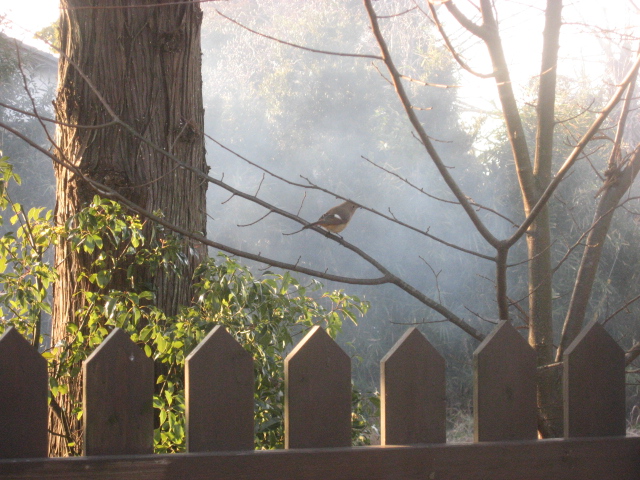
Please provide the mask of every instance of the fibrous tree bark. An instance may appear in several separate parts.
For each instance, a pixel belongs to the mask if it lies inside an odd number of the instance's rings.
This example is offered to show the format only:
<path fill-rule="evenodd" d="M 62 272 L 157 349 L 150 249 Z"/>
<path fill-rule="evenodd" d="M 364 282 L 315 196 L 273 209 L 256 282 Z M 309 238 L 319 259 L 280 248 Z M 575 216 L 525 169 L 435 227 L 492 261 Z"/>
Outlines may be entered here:
<path fill-rule="evenodd" d="M 168 221 L 193 233 L 204 234 L 206 224 L 205 197 L 207 183 L 163 154 L 162 149 L 202 172 L 206 171 L 203 131 L 203 117 L 200 33 L 202 14 L 199 4 L 190 1 L 138 0 L 114 0 L 108 6 L 86 0 L 61 0 L 59 85 L 55 109 L 59 123 L 56 135 L 56 155 L 61 162 L 73 165 L 85 176 L 111 188 L 148 211 L 160 210 Z M 75 253 L 67 244 L 61 243 L 56 252 L 59 280 L 55 285 L 52 327 L 52 346 L 64 337 L 66 327 L 85 300 L 76 292 L 93 289 L 86 280 L 80 280 L 77 275 L 91 260 L 90 255 Z M 56 163 L 56 222 L 63 225 L 97 193 L 80 175 Z M 174 314 L 180 305 L 189 302 L 191 271 L 196 261 L 193 245 L 184 244 L 185 252 L 190 261 L 182 275 L 161 274 L 145 280 L 153 284 L 157 305 L 168 314 Z M 63 426 L 59 412 L 51 416 L 50 454 L 68 455 L 67 442 L 74 441 L 77 452 L 81 441 L 79 421 L 66 417 L 67 429 Z M 59 397 L 55 403 L 65 410 L 80 394 L 80 382 L 78 378 L 70 387 L 69 398 Z M 109 125 L 112 119 L 109 109 L 134 130 L 136 135 L 119 125 Z"/>

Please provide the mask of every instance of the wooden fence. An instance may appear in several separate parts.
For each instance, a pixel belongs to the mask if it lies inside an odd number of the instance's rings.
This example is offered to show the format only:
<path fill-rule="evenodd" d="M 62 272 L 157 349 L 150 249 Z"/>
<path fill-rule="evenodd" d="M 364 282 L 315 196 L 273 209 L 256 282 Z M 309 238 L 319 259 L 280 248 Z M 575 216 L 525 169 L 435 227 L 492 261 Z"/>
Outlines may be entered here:
<path fill-rule="evenodd" d="M 84 363 L 84 457 L 47 459 L 47 365 L 41 356 L 11 327 L 0 339 L 0 479 L 230 479 L 319 479 L 326 480 L 423 479 L 545 480 L 640 479 L 640 437 L 625 437 L 625 354 L 598 323 L 588 327 L 565 353 L 563 376 L 565 427 L 564 439 L 536 440 L 536 355 L 509 322 L 501 322 L 474 353 L 475 384 L 474 397 L 475 443 L 445 444 L 445 379 L 443 359 L 416 328 L 408 330 L 381 362 L 381 446 L 350 447 L 351 401 L 350 359 L 321 328 L 314 327 L 289 355 L 285 363 L 285 410 L 286 450 L 253 451 L 253 363 L 249 354 L 222 328 L 217 326 L 186 360 L 186 418 L 188 454 L 153 455 L 153 363 L 120 329 L 115 329 Z"/>

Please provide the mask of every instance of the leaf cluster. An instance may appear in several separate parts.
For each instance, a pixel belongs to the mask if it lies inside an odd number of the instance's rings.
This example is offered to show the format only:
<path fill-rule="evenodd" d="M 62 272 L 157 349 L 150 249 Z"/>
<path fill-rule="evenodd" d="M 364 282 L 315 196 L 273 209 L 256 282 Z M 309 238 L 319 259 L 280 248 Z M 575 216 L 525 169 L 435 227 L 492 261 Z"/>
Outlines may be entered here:
<path fill-rule="evenodd" d="M 52 213 L 33 208 L 26 215 L 18 204 L 13 204 L 4 188 L 0 193 L 1 208 L 12 213 L 10 223 L 20 227 L 0 237 L 0 306 L 3 315 L 0 332 L 12 324 L 35 345 L 40 347 L 50 366 L 50 399 L 54 405 L 58 397 L 67 393 L 69 383 L 80 374 L 82 363 L 115 327 L 122 328 L 156 365 L 157 376 L 154 403 L 156 411 L 155 450 L 162 453 L 185 451 L 185 395 L 184 372 L 185 359 L 214 326 L 222 325 L 253 355 L 255 368 L 255 442 L 258 449 L 283 447 L 284 358 L 296 342 L 314 325 L 322 325 L 333 338 L 339 334 L 345 320 L 353 322 L 368 310 L 368 304 L 341 291 L 326 292 L 316 280 L 304 286 L 288 273 L 264 272 L 258 277 L 247 267 L 224 255 L 206 259 L 194 272 L 192 303 L 181 308 L 177 315 L 169 316 L 155 305 L 156 293 L 138 270 L 159 274 L 170 269 L 178 271 L 185 260 L 181 238 L 126 212 L 119 203 L 98 197 L 63 226 L 53 226 Z M 50 248 L 58 242 L 67 242 L 75 250 L 91 257 L 90 268 L 75 273 L 89 288 L 78 293 L 86 300 L 66 328 L 66 335 L 54 345 L 46 345 L 46 336 L 40 333 L 43 317 L 51 314 L 50 288 L 57 278 L 55 267 L 47 255 Z M 377 415 L 377 401 L 354 389 L 353 439 L 356 444 L 366 443 L 373 430 L 368 418 Z M 3 185 L 20 180 L 4 156 L 0 165 Z M 62 414 L 82 418 L 82 405 L 77 402 Z"/>

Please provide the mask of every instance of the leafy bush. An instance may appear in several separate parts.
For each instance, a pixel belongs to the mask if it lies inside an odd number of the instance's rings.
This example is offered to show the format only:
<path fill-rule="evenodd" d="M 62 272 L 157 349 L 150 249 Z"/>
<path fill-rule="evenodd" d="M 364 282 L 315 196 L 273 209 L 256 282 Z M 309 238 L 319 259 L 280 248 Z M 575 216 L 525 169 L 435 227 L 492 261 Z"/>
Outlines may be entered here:
<path fill-rule="evenodd" d="M 36 208 L 25 213 L 20 205 L 11 201 L 5 187 L 11 181 L 20 182 L 6 156 L 1 158 L 0 167 L 3 189 L 0 193 L 0 208 L 14 212 L 8 221 L 19 228 L 0 237 L 0 309 L 3 317 L 0 333 L 9 325 L 13 325 L 36 346 L 43 346 L 41 327 L 43 316 L 51 314 L 51 297 L 47 291 L 57 277 L 54 265 L 48 259 L 52 245 L 66 241 L 75 249 L 92 256 L 91 267 L 77 275 L 91 286 L 91 291 L 80 292 L 85 298 L 84 307 L 77 311 L 74 322 L 68 324 L 66 337 L 43 351 L 50 367 L 50 399 L 55 405 L 57 396 L 66 394 L 68 381 L 79 374 L 83 360 L 97 347 L 114 327 L 122 328 L 159 366 L 154 404 L 156 411 L 155 450 L 160 453 L 185 451 L 184 401 L 184 362 L 187 355 L 215 325 L 222 325 L 253 355 L 255 368 L 255 448 L 281 448 L 283 444 L 284 358 L 295 342 L 312 326 L 321 324 L 334 339 L 345 320 L 354 321 L 367 310 L 368 304 L 341 291 L 322 292 L 322 285 L 313 279 L 306 287 L 288 273 L 264 272 L 258 279 L 247 267 L 224 255 L 206 259 L 196 270 L 193 282 L 193 301 L 175 316 L 168 316 L 154 304 L 155 293 L 137 270 L 142 269 L 152 274 L 169 269 L 179 269 L 186 260 L 180 238 L 125 211 L 118 203 L 98 197 L 64 226 L 53 226 L 51 213 Z M 367 444 L 372 427 L 367 419 L 377 415 L 377 399 L 353 390 L 353 440 L 355 444 Z M 82 416 L 82 404 L 76 403 L 65 415 Z"/>

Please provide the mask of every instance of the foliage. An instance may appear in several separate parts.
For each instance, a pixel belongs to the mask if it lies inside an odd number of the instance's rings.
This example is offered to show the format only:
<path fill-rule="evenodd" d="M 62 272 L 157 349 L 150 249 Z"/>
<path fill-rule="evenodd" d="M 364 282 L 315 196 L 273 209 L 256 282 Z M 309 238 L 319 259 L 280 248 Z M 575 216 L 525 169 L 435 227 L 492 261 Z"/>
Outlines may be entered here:
<path fill-rule="evenodd" d="M 35 345 L 41 327 L 43 314 L 50 314 L 51 310 L 47 290 L 56 278 L 55 270 L 51 264 L 45 261 L 45 254 L 59 236 L 58 231 L 51 224 L 52 215 L 50 211 L 43 214 L 43 208 L 34 208 L 25 213 L 21 204 L 12 202 L 7 190 L 10 182 L 21 183 L 21 178 L 14 170 L 7 157 L 0 157 L 0 209 L 11 214 L 8 223 L 17 227 L 16 232 L 10 231 L 0 237 L 0 282 L 2 286 L 0 293 L 0 315 L 4 318 Z M 4 214 L 0 221 L 1 226 L 4 222 Z"/>
<path fill-rule="evenodd" d="M 36 31 L 35 37 L 47 42 L 50 46 L 49 48 L 53 54 L 58 53 L 58 49 L 60 48 L 60 21 L 59 19 L 50 25 L 43 28 L 37 32 Z"/>
<path fill-rule="evenodd" d="M 50 365 L 50 398 L 55 405 L 57 396 L 67 392 L 66 382 L 80 373 L 82 362 L 114 327 L 120 327 L 160 366 L 154 402 L 157 413 L 155 448 L 157 452 L 176 452 L 185 450 L 184 403 L 184 362 L 187 355 L 215 325 L 221 324 L 253 355 L 255 362 L 256 448 L 278 448 L 283 446 L 284 357 L 294 344 L 310 327 L 321 324 L 334 339 L 346 319 L 353 322 L 369 308 L 366 303 L 341 291 L 321 292 L 322 285 L 315 281 L 303 286 L 288 273 L 265 272 L 258 278 L 245 266 L 226 256 L 206 259 L 196 270 L 193 286 L 193 302 L 172 318 L 154 305 L 154 293 L 146 282 L 136 280 L 135 269 L 142 266 L 152 272 L 179 268 L 184 261 L 180 238 L 150 224 L 151 234 L 146 235 L 146 225 L 140 218 L 127 214 L 118 203 L 97 197 L 65 226 L 52 226 L 52 212 L 43 213 L 42 209 L 31 209 L 26 215 L 20 205 L 12 202 L 6 190 L 8 181 L 21 181 L 4 156 L 0 164 L 2 175 L 2 209 L 13 212 L 9 222 L 19 228 L 0 237 L 0 305 L 4 319 L 0 325 L 0 332 L 12 324 L 34 344 L 43 345 L 39 333 L 43 315 L 51 313 L 49 288 L 56 278 L 55 268 L 46 258 L 47 251 L 54 243 L 65 241 L 93 258 L 91 267 L 77 276 L 95 286 L 95 292 L 81 291 L 87 298 L 86 307 L 76 313 L 76 322 L 68 324 L 66 337 L 43 352 Z M 353 439 L 355 444 L 367 443 L 372 428 L 367 419 L 377 415 L 377 400 L 354 389 Z M 82 406 L 77 404 L 66 415 L 82 416 Z"/>

